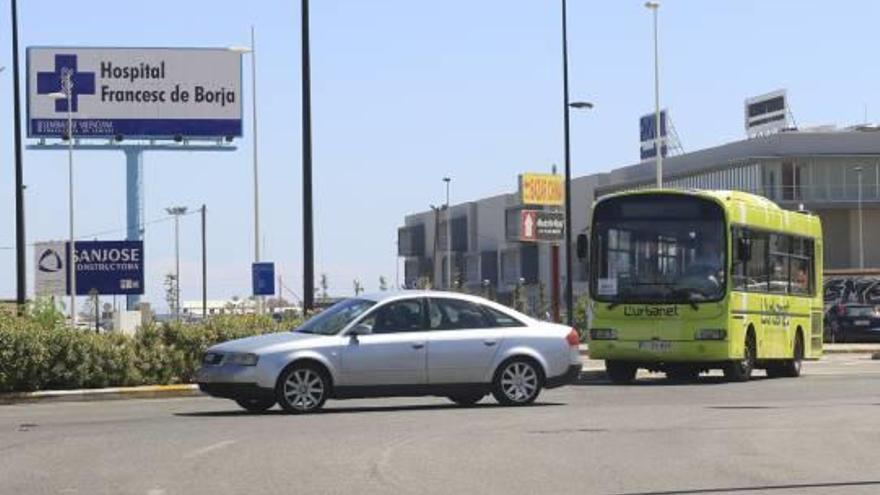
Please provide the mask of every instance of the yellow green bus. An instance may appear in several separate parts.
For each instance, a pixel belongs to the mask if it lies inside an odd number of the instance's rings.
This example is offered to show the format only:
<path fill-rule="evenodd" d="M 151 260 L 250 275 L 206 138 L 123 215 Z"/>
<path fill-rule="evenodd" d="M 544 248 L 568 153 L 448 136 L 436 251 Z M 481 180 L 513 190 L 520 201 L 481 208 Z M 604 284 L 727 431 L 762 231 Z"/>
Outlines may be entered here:
<path fill-rule="evenodd" d="M 741 192 L 652 189 L 604 196 L 594 205 L 589 246 L 590 265 L 589 357 L 605 361 L 607 374 L 614 383 L 631 383 L 640 368 L 663 373 L 672 380 L 691 380 L 707 370 L 721 369 L 729 381 L 748 381 L 754 369 L 764 369 L 770 377 L 800 376 L 802 360 L 820 358 L 822 351 L 822 235 L 820 219 L 806 211 L 786 211 L 765 198 Z"/>

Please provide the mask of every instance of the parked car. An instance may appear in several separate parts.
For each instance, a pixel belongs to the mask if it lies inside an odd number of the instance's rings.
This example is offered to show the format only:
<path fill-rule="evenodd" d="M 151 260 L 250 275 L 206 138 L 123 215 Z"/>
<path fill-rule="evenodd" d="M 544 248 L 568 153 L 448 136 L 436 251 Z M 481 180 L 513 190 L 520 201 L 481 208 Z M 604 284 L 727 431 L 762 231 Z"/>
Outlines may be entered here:
<path fill-rule="evenodd" d="M 531 404 L 543 389 L 561 386 L 575 380 L 582 366 L 577 332 L 569 327 L 537 320 L 486 299 L 462 294 L 430 291 L 401 291 L 346 299 L 321 312 L 293 331 L 258 336 L 221 343 L 208 349 L 195 378 L 201 390 L 211 396 L 232 399 L 249 411 L 264 411 L 278 404 L 289 413 L 307 413 L 319 410 L 327 399 L 338 399 L 392 396 L 443 396 L 460 405 L 473 405 L 491 393 L 499 403 L 514 406 Z"/>
<path fill-rule="evenodd" d="M 832 306 L 826 314 L 826 341 L 835 342 L 880 342 L 880 312 L 876 306 L 867 304 L 843 304 Z"/>

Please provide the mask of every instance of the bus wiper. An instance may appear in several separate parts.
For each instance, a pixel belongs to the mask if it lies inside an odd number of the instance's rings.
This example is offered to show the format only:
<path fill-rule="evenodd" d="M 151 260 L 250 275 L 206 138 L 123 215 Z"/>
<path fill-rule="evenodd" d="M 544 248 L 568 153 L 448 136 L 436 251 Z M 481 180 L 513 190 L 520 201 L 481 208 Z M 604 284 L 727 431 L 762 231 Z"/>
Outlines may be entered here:
<path fill-rule="evenodd" d="M 681 302 L 676 300 L 678 298 L 674 297 L 678 294 L 682 295 L 686 299 L 685 303 L 689 305 L 694 311 L 699 311 L 699 307 L 697 303 L 690 297 L 693 289 L 673 289 L 670 293 L 670 301 L 668 302 L 674 303 Z"/>

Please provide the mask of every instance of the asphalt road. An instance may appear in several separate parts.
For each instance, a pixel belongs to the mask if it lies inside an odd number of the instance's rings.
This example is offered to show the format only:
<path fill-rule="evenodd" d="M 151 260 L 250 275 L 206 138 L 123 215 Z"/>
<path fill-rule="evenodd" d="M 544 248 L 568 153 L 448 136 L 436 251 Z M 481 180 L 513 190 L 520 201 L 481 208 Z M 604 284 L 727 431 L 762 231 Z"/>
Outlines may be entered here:
<path fill-rule="evenodd" d="M 0 494 L 160 494 L 455 493 L 565 494 L 755 493 L 804 494 L 880 493 L 880 363 L 860 356 L 837 356 L 807 366 L 806 376 L 798 379 L 760 379 L 744 384 L 728 384 L 710 376 L 695 384 L 673 385 L 660 378 L 645 377 L 637 385 L 620 387 L 597 380 L 544 393 L 534 408 L 501 408 L 488 398 L 476 408 L 456 408 L 440 398 L 345 401 L 328 402 L 327 413 L 309 416 L 253 415 L 241 412 L 233 402 L 202 397 L 74 402 L 46 402 L 0 406 Z"/>

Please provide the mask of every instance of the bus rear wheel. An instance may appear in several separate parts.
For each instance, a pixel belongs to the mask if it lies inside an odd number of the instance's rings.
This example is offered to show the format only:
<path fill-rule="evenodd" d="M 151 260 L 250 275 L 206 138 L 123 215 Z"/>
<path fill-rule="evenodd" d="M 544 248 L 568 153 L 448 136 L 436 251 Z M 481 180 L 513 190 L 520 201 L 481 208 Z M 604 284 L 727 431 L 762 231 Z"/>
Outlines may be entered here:
<path fill-rule="evenodd" d="M 790 377 L 792 378 L 801 376 L 802 364 L 804 353 L 804 345 L 801 332 L 797 332 L 793 345 L 793 350 L 792 359 L 776 363 L 767 369 L 768 376 L 773 377 Z"/>
<path fill-rule="evenodd" d="M 605 361 L 606 373 L 613 384 L 630 384 L 635 378 L 637 370 L 637 366 L 633 363 L 618 361 Z"/>
<path fill-rule="evenodd" d="M 743 358 L 738 360 L 727 363 L 723 370 L 725 378 L 729 381 L 734 382 L 744 382 L 749 380 L 755 365 L 756 353 L 756 347 L 754 335 L 750 332 L 746 336 L 743 352 Z"/>

